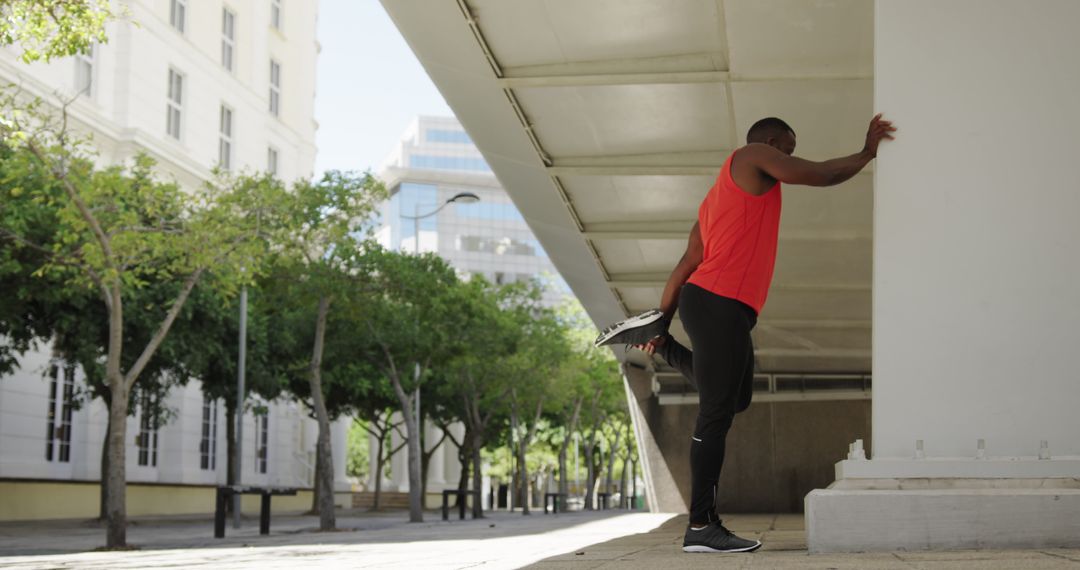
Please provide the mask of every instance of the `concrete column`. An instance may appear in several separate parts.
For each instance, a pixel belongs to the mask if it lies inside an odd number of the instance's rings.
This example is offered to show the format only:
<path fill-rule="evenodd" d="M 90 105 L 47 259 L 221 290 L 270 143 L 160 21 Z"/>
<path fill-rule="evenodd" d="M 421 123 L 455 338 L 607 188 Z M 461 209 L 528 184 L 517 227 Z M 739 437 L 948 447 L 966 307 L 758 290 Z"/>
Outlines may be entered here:
<path fill-rule="evenodd" d="M 331 423 L 331 439 L 334 473 L 334 485 L 335 491 L 351 491 L 351 486 L 347 480 L 347 463 L 346 459 L 348 430 L 352 422 L 352 418 L 342 417 Z"/>
<path fill-rule="evenodd" d="M 428 481 L 430 490 L 435 491 L 443 488 L 446 483 L 445 459 L 447 447 L 453 445 L 444 441 L 433 453 L 429 465 Z M 424 445 L 430 445 L 437 441 L 442 434 L 440 430 L 430 422 L 425 422 L 425 428 L 426 432 L 425 439 L 427 443 Z"/>
<path fill-rule="evenodd" d="M 461 464 L 458 457 L 458 448 L 452 443 L 445 444 L 446 450 L 444 454 L 444 460 L 445 478 L 448 483 L 455 486 L 461 477 Z M 465 426 L 460 422 L 451 425 L 449 429 L 451 433 L 459 442 L 464 440 Z"/>
<path fill-rule="evenodd" d="M 1080 415 L 1074 411 L 1080 396 L 1075 353 L 1080 343 L 1080 258 L 1080 195 L 1074 183 L 1080 115 L 1074 96 L 1080 91 L 1080 39 L 1075 32 L 1080 6 L 1074 1 L 1019 2 L 877 0 L 875 17 L 875 107 L 899 125 L 898 140 L 883 146 L 875 172 L 873 461 L 841 461 L 831 490 L 813 492 L 806 501 L 810 550 L 1080 546 Z M 922 441 L 921 459 L 916 459 L 916 441 Z"/>
<path fill-rule="evenodd" d="M 391 484 L 387 490 L 395 490 L 399 492 L 406 492 L 409 490 L 408 467 L 408 453 L 407 446 L 402 446 L 400 450 L 391 457 Z M 398 447 L 405 439 L 394 430 L 390 439 L 392 448 Z M 395 412 L 395 421 L 400 421 L 400 413 Z"/>

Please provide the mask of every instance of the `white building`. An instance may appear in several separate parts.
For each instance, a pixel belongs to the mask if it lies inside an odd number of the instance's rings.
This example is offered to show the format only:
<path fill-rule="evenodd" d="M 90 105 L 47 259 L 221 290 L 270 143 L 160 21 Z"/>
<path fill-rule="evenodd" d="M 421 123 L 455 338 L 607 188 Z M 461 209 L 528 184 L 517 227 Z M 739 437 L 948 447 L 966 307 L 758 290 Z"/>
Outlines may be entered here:
<path fill-rule="evenodd" d="M 91 55 L 28 65 L 18 62 L 15 48 L 0 49 L 0 78 L 41 96 L 82 94 L 68 108 L 74 123 L 90 132 L 103 161 L 116 164 L 144 151 L 157 160 L 161 171 L 190 187 L 208 178 L 214 166 L 243 171 L 271 171 L 286 181 L 312 175 L 316 149 L 314 112 L 317 2 L 278 0 L 169 0 L 131 1 L 128 19 L 108 25 L 108 44 L 95 46 Z M 56 371 L 47 348 L 24 356 L 19 372 L 0 379 L 0 520 L 96 516 L 100 457 L 107 415 L 100 400 L 74 410 L 72 398 L 82 380 L 80 371 Z M 212 485 L 226 482 L 225 412 L 223 402 L 205 402 L 197 380 L 169 394 L 167 404 L 177 415 L 157 432 L 144 430 L 138 413 L 128 421 L 129 515 L 210 511 L 213 505 Z M 244 416 L 243 482 L 307 487 L 317 427 L 298 403 L 268 402 L 268 416 Z M 344 484 L 344 451 L 347 422 L 337 422 L 334 434 L 336 480 Z M 307 506 L 311 497 L 281 500 L 281 508 Z"/>
<path fill-rule="evenodd" d="M 552 307 L 569 295 L 569 290 L 522 215 L 506 193 L 466 131 L 455 118 L 420 116 L 411 124 L 380 170 L 380 177 L 392 194 L 381 210 L 381 224 L 376 237 L 384 247 L 408 251 L 434 252 L 447 260 L 463 276 L 480 275 L 496 284 L 538 280 L 544 287 L 543 302 Z M 447 441 L 434 454 L 428 475 L 428 493 L 433 496 L 444 488 L 456 487 L 461 471 L 455 447 Z M 390 461 L 392 480 L 386 481 L 383 488 L 392 491 L 408 491 L 407 454 L 403 448 Z M 480 200 L 472 203 L 446 203 L 456 195 L 464 192 L 474 194 Z M 442 434 L 433 426 L 426 426 L 425 441 L 436 441 Z M 444 206 L 437 214 L 415 221 L 408 217 L 431 213 Z M 377 443 L 372 438 L 371 449 L 374 458 Z M 397 446 L 401 441 L 395 434 L 392 446 Z M 463 428 L 454 433 L 460 441 Z"/>

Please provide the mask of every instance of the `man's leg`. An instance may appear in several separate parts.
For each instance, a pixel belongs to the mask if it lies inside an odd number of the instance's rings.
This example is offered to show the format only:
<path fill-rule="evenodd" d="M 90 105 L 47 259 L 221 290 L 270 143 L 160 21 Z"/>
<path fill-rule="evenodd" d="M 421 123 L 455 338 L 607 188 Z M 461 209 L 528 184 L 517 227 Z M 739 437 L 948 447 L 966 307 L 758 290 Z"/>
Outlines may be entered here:
<path fill-rule="evenodd" d="M 705 525 L 716 520 L 715 509 L 716 485 L 723 465 L 726 436 L 738 407 L 747 361 L 750 323 L 739 302 L 714 295 L 696 287 L 688 286 L 683 289 L 680 301 L 680 315 L 692 342 L 693 352 L 692 370 L 699 392 L 699 411 L 691 446 L 691 524 L 695 526 Z"/>
<path fill-rule="evenodd" d="M 669 365 L 678 370 L 691 384 L 697 390 L 697 382 L 694 377 L 693 366 L 693 354 L 691 351 L 668 334 L 663 343 L 656 348 L 656 353 L 660 355 L 663 359 Z"/>
<path fill-rule="evenodd" d="M 736 413 L 744 412 L 749 406 L 752 400 L 753 390 L 754 368 L 754 351 L 752 338 L 748 338 L 746 356 L 745 360 L 743 378 L 740 384 L 738 406 L 737 404 Z"/>

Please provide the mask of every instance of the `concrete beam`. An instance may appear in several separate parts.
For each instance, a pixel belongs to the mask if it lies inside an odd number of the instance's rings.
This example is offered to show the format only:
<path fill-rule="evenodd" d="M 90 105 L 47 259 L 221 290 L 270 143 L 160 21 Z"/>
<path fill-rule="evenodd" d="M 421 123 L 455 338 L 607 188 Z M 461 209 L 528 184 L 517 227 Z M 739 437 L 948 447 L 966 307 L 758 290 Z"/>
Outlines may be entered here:
<path fill-rule="evenodd" d="M 753 403 L 780 402 L 825 401 L 869 400 L 873 398 L 870 391 L 839 391 L 829 392 L 824 391 L 820 392 L 763 393 L 754 393 L 753 398 Z M 681 405 L 697 405 L 699 401 L 697 393 L 686 393 L 684 394 L 661 394 L 656 397 L 660 406 Z"/>
<path fill-rule="evenodd" d="M 586 224 L 583 235 L 589 239 L 612 240 L 658 239 L 675 240 L 686 240 L 690 229 L 693 225 L 693 219 L 675 222 L 631 224 L 621 223 Z M 802 229 L 781 230 L 779 240 L 785 242 L 827 241 L 832 242 L 869 241 L 873 239 L 872 230 L 859 228 L 806 228 Z M 676 224 L 686 226 L 684 230 L 670 229 Z"/>
<path fill-rule="evenodd" d="M 775 284 L 770 288 L 771 292 L 868 292 L 872 290 L 870 284 L 847 283 L 802 283 L 798 284 Z M 612 274 L 607 282 L 610 288 L 647 288 L 664 287 L 670 274 L 666 273 L 655 273 L 653 274 Z"/>

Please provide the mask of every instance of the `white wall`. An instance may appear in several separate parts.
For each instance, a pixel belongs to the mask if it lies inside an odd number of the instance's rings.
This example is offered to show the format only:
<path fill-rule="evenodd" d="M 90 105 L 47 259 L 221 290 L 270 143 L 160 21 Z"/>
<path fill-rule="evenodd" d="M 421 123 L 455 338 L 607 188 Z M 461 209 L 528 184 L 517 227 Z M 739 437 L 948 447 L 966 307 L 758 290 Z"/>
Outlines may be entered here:
<path fill-rule="evenodd" d="M 1080 189 L 1076 174 L 1080 143 L 1080 66 L 1079 3 L 1074 1 L 880 0 L 876 3 L 875 107 L 899 126 L 897 141 L 885 144 L 876 167 L 874 279 L 874 452 L 876 457 L 911 457 L 915 439 L 924 439 L 927 456 L 973 456 L 978 438 L 985 438 L 990 456 L 1033 456 L 1044 438 L 1054 454 L 1080 455 L 1080 218 Z"/>

